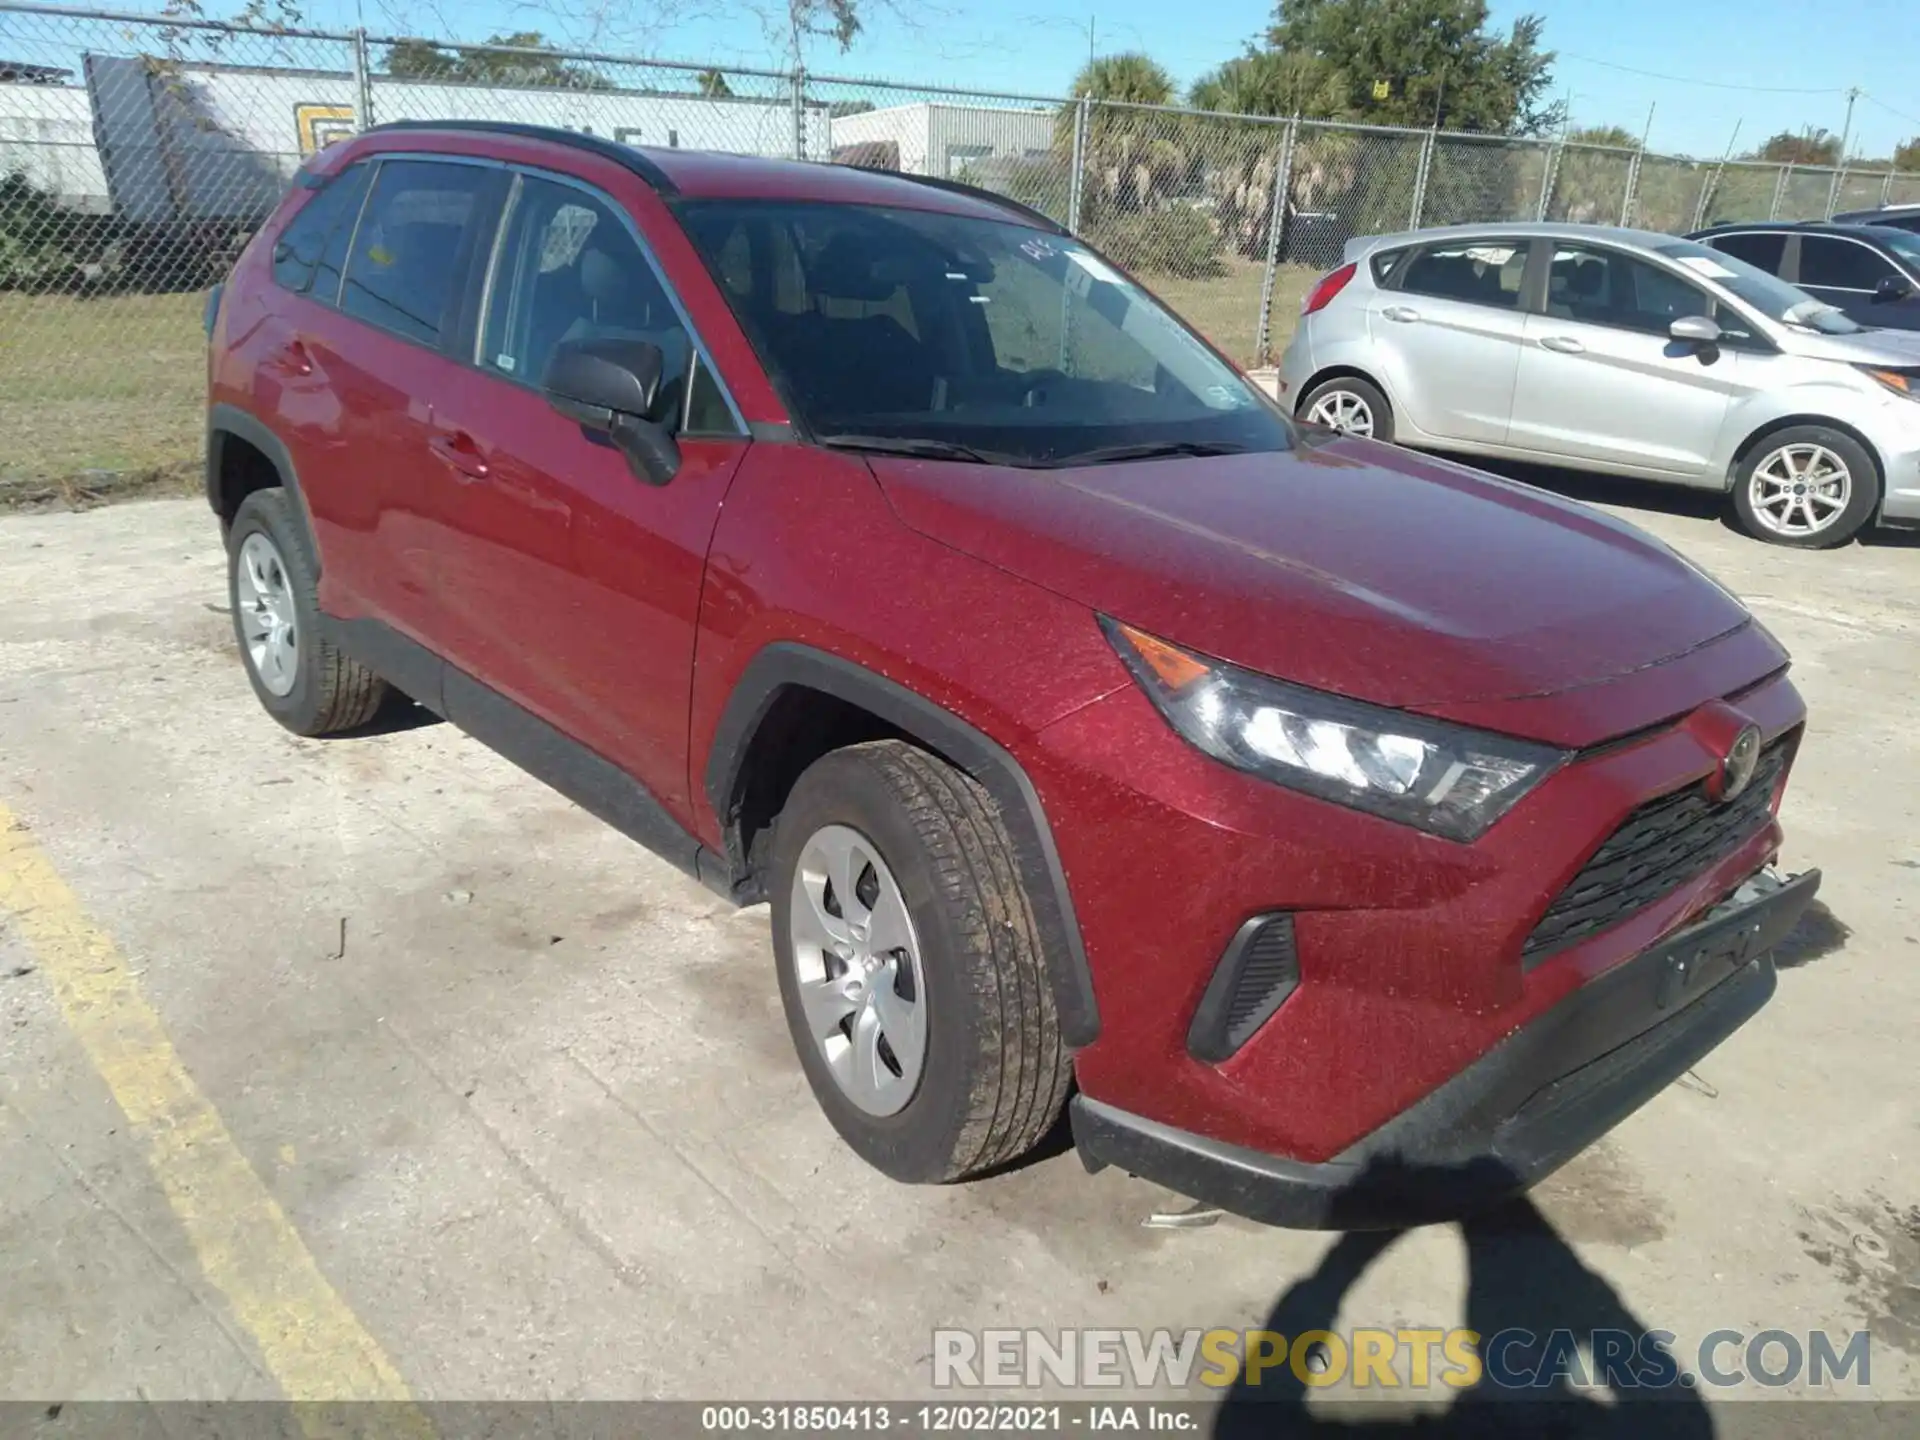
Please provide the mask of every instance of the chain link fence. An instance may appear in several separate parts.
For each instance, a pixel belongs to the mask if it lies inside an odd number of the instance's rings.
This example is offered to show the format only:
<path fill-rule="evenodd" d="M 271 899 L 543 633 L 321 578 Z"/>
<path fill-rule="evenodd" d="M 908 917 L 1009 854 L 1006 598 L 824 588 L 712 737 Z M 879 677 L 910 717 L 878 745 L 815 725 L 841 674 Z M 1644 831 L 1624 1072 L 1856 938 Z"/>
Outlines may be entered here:
<path fill-rule="evenodd" d="M 199 323 L 203 296 L 274 206 L 303 158 L 373 124 L 407 120 L 494 119 L 560 127 L 625 143 L 807 159 L 945 177 L 982 187 L 1044 213 L 1127 265 L 1243 366 L 1265 363 L 1288 340 L 1301 297 L 1353 237 L 1455 223 L 1545 219 L 1684 231 L 1721 221 L 1804 217 L 1920 200 L 1920 175 L 1682 159 L 1576 144 L 1354 126 L 828 76 L 351 33 L 264 29 L 0 0 L 0 480 L 192 468 L 200 443 L 204 356 Z"/>

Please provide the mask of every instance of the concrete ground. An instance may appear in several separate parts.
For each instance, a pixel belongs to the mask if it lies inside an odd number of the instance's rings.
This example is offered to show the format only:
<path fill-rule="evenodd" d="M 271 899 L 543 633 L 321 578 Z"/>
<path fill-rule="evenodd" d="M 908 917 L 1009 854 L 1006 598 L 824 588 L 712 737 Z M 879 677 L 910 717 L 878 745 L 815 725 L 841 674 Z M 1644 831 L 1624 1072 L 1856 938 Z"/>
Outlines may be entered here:
<path fill-rule="evenodd" d="M 1712 1330 L 1872 1331 L 1871 1395 L 1920 1400 L 1920 1155 L 1913 1062 L 1920 965 L 1920 548 L 1888 543 L 1810 555 L 1762 547 L 1657 490 L 1613 485 L 1592 492 L 1677 545 L 1738 591 L 1791 649 L 1814 720 L 1785 808 L 1788 866 L 1824 869 L 1823 903 L 1788 946 L 1776 1002 L 1699 1067 L 1536 1194 L 1542 1226 L 1523 1208 L 1472 1228 L 1434 1227 L 1386 1245 L 1223 1222 L 1200 1230 L 1142 1226 L 1171 1196 L 1112 1170 L 1089 1178 L 1070 1152 L 961 1188 L 900 1188 L 864 1167 L 837 1140 L 807 1093 L 778 1009 L 764 909 L 737 912 L 443 724 L 320 743 L 287 736 L 254 703 L 232 649 L 217 536 L 202 504 L 173 501 L 0 521 L 0 1398 L 901 1398 L 929 1394 L 935 1327 L 1220 1327 L 1596 1325 L 1674 1331 L 1681 1355 Z"/>

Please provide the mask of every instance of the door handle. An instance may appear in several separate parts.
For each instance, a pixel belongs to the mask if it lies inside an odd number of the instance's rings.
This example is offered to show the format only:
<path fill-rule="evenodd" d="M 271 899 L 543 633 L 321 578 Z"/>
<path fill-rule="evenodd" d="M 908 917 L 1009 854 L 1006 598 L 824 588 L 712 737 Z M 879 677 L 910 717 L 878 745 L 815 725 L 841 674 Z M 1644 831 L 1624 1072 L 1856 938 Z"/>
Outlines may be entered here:
<path fill-rule="evenodd" d="M 1585 354 L 1585 347 L 1579 340 L 1565 336 L 1545 336 L 1538 341 L 1543 348 L 1563 354 Z"/>
<path fill-rule="evenodd" d="M 456 479 L 461 481 L 485 479 L 489 473 L 489 467 L 472 438 L 464 432 L 433 434 L 428 441 L 428 448 L 435 458 L 452 470 Z"/>
<path fill-rule="evenodd" d="M 297 376 L 306 377 L 313 373 L 314 365 L 310 354 L 302 342 L 297 339 L 291 341 L 279 352 L 277 359 L 284 369 Z"/>
<path fill-rule="evenodd" d="M 1419 312 L 1409 307 L 1401 305 L 1394 305 L 1383 308 L 1382 315 L 1392 321 L 1403 323 L 1410 323 L 1419 321 Z"/>

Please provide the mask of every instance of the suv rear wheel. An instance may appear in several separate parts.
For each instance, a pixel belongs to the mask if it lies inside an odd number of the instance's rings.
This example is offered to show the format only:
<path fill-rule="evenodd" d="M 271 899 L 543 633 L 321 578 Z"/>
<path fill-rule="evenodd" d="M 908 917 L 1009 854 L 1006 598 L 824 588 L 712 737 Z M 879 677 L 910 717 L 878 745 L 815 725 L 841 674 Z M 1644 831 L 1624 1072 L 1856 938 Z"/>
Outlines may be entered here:
<path fill-rule="evenodd" d="M 230 607 L 241 656 L 256 695 L 269 714 L 296 735 L 320 736 L 356 727 L 371 720 L 387 694 L 385 682 L 332 645 L 320 635 L 316 571 L 284 489 L 270 488 L 251 494 L 242 502 L 228 533 Z"/>
<path fill-rule="evenodd" d="M 1030 907 L 1005 827 L 987 792 L 964 773 L 903 741 L 879 741 L 835 751 L 813 764 L 795 784 L 777 823 L 770 885 L 779 986 L 792 1037 L 813 1092 L 835 1129 L 868 1162 L 897 1181 L 948 1182 L 1004 1164 L 1032 1149 L 1058 1119 L 1071 1077 Z"/>
<path fill-rule="evenodd" d="M 1755 445 L 1737 468 L 1732 507 L 1743 529 L 1759 539 L 1796 548 L 1828 548 L 1845 543 L 1871 519 L 1881 499 L 1878 467 L 1865 448 L 1845 432 L 1825 426 L 1806 425 L 1780 430 Z"/>

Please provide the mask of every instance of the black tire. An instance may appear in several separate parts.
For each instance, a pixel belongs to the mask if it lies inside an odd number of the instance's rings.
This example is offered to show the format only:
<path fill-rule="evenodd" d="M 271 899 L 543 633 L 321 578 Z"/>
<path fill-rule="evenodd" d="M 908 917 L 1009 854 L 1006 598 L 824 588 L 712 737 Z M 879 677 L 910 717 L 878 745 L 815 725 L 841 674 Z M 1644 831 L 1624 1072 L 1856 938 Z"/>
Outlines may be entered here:
<path fill-rule="evenodd" d="M 1880 504 L 1882 484 L 1878 463 L 1865 447 L 1846 432 L 1827 426 L 1802 424 L 1771 433 L 1750 446 L 1737 467 L 1731 500 L 1733 512 L 1740 528 L 1754 538 L 1791 548 L 1824 549 L 1846 544 L 1873 518 Z M 1783 448 L 1796 445 L 1818 445 L 1838 457 L 1848 470 L 1849 496 L 1845 506 L 1822 528 L 1803 534 L 1786 533 L 1762 517 L 1754 493 L 1756 472 Z"/>
<path fill-rule="evenodd" d="M 344 654 L 321 631 L 315 566 L 286 492 L 278 487 L 253 492 L 241 504 L 228 533 L 228 592 L 236 639 L 245 671 L 263 708 L 286 729 L 303 736 L 317 737 L 357 728 L 374 718 L 389 690 L 381 677 Z M 248 537 L 257 533 L 270 541 L 282 564 L 294 615 L 295 656 L 292 688 L 277 695 L 256 670 L 249 648 L 241 589 L 242 552 Z"/>
<path fill-rule="evenodd" d="M 1314 386 L 1303 396 L 1296 409 L 1296 417 L 1304 423 L 1318 423 L 1307 419 L 1315 406 L 1325 397 L 1336 392 L 1345 392 L 1365 406 L 1372 419 L 1370 438 L 1391 443 L 1394 433 L 1393 415 L 1390 404 L 1382 391 L 1370 381 L 1356 376 L 1347 375 L 1333 377 Z"/>
<path fill-rule="evenodd" d="M 1057 1122 L 1071 1082 L 1071 1057 L 1063 1042 L 1030 903 L 1020 879 L 1012 843 L 991 796 L 968 775 L 903 741 L 879 741 L 837 750 L 814 763 L 797 781 L 779 817 L 771 859 L 772 926 L 781 993 L 793 1041 L 816 1099 L 839 1134 L 869 1163 L 895 1180 L 911 1183 L 946 1183 L 1001 1166 L 1028 1152 Z M 919 1084 L 903 1107 L 892 1115 L 871 1115 L 847 1099 L 807 1026 L 799 997 L 791 918 L 795 874 L 808 839 L 830 824 L 849 827 L 871 842 L 897 880 L 919 941 L 926 993 L 928 1042 Z"/>

